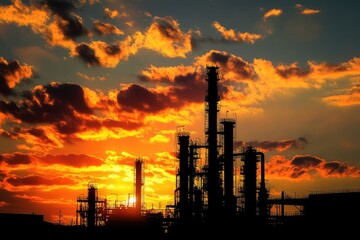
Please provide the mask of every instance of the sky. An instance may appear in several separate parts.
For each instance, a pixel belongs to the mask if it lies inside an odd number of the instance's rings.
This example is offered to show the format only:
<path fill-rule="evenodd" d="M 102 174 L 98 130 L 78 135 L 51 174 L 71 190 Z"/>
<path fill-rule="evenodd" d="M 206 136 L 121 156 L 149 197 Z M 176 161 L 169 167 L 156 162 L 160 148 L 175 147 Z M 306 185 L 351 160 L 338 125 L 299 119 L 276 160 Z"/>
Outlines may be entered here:
<path fill-rule="evenodd" d="M 206 94 L 206 66 L 219 66 L 220 118 L 230 117 L 236 119 L 235 137 L 235 151 L 239 153 L 244 146 L 252 146 L 265 153 L 266 183 L 272 197 L 284 191 L 291 195 L 305 195 L 315 191 L 341 191 L 345 189 L 360 189 L 360 45 L 360 1 L 320 0 L 295 1 L 257 0 L 199 0 L 195 1 L 151 0 L 118 1 L 112 0 L 43 0 L 39 1 L 3 0 L 0 5 L 0 212 L 43 214 L 47 221 L 56 222 L 61 211 L 63 224 L 68 224 L 75 220 L 77 197 L 87 194 L 88 183 L 97 185 L 99 198 L 107 198 L 110 204 L 125 204 L 134 193 L 134 160 L 141 158 L 145 165 L 144 192 L 146 209 L 163 207 L 174 202 L 175 176 L 178 164 L 176 157 L 176 131 L 188 131 L 193 141 L 204 142 L 204 98 Z"/>

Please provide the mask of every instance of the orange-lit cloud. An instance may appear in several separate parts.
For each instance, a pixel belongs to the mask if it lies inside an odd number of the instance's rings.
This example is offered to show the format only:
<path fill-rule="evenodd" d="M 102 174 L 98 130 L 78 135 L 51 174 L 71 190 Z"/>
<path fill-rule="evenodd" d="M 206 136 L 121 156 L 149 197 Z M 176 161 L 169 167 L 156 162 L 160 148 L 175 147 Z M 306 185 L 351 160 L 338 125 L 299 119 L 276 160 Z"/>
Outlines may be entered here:
<path fill-rule="evenodd" d="M 42 152 L 47 151 L 54 148 L 59 148 L 63 147 L 64 138 L 58 133 L 54 127 L 50 126 L 38 126 L 40 127 L 27 128 L 21 127 L 23 128 L 15 127 L 8 130 L 0 130 L 0 135 L 4 137 L 10 138 L 16 140 L 21 139 L 25 141 L 27 145 L 21 144 L 16 146 L 19 149 L 28 150 L 32 150 L 38 152 Z"/>
<path fill-rule="evenodd" d="M 50 165 L 57 164 L 75 167 L 79 168 L 83 167 L 94 166 L 99 166 L 103 164 L 103 160 L 97 157 L 89 155 L 83 154 L 77 154 L 57 155 L 53 155 L 47 154 L 45 155 L 40 157 L 36 157 L 35 160 L 40 163 L 47 165 Z"/>
<path fill-rule="evenodd" d="M 320 13 L 320 10 L 314 9 L 310 9 L 306 8 L 302 5 L 301 4 L 297 4 L 296 3 L 295 8 L 298 9 L 300 14 L 305 15 L 311 15 Z"/>
<path fill-rule="evenodd" d="M 0 6 L 0 22 L 14 23 L 20 26 L 30 26 L 33 32 L 42 35 L 50 46 L 60 46 L 69 49 L 73 49 L 75 45 L 74 39 L 81 36 L 88 36 L 90 33 L 83 25 L 81 17 L 72 12 L 76 9 L 75 2 L 67 2 L 63 5 L 61 2 L 45 0 L 40 4 L 34 4 L 30 3 L 29 5 L 24 4 L 21 0 L 12 0 L 13 4 L 6 6 Z"/>
<path fill-rule="evenodd" d="M 111 34 L 122 35 L 125 33 L 119 29 L 115 26 L 111 24 L 107 23 L 104 23 L 98 20 L 94 20 L 93 23 L 93 28 L 95 32 L 101 35 L 107 35 Z"/>
<path fill-rule="evenodd" d="M 345 107 L 349 106 L 360 105 L 360 86 L 353 86 L 347 93 L 339 95 L 335 95 L 322 98 L 322 100 L 326 102 L 327 104 L 341 107 Z"/>
<path fill-rule="evenodd" d="M 156 143 L 154 142 L 162 143 L 166 143 L 170 141 L 170 139 L 169 138 L 165 136 L 160 134 L 156 134 L 155 136 L 151 137 L 149 141 L 151 142 L 149 143 Z"/>
<path fill-rule="evenodd" d="M 223 80 L 230 81 L 241 81 L 250 80 L 255 77 L 255 73 L 251 64 L 246 61 L 240 57 L 228 53 L 223 51 L 212 50 L 207 53 L 197 58 L 196 59 L 196 66 L 202 67 L 206 66 L 210 64 L 214 64 L 218 66 L 221 70 L 221 75 Z"/>
<path fill-rule="evenodd" d="M 49 14 L 46 10 L 42 8 L 38 8 L 36 5 L 32 5 L 28 6 L 28 5 L 22 3 L 22 0 L 12 0 L 13 5 L 0 6 L 0 22 L 13 23 L 17 24 L 19 26 L 30 26 L 32 30 L 36 33 L 42 33 L 45 31 L 45 27 L 49 19 Z"/>
<path fill-rule="evenodd" d="M 303 149 L 308 142 L 307 139 L 303 137 L 299 137 L 298 139 L 291 139 L 276 141 L 257 141 L 245 142 L 239 141 L 241 142 L 236 142 L 234 145 L 235 148 L 240 149 L 244 147 L 251 146 L 256 148 L 263 152 L 274 151 L 274 150 L 280 152 L 290 149 Z"/>
<path fill-rule="evenodd" d="M 29 155 L 24 153 L 14 153 L 10 154 L 0 154 L 0 163 L 4 162 L 5 163 L 9 165 L 13 165 L 28 164 L 32 163 L 33 158 Z"/>
<path fill-rule="evenodd" d="M 136 37 L 137 35 L 134 37 L 128 37 L 124 40 L 113 44 L 108 44 L 102 41 L 94 41 L 89 44 L 83 42 L 76 45 L 76 47 L 72 50 L 71 55 L 74 56 L 78 56 L 89 66 L 102 66 L 112 68 L 116 67 L 120 61 L 127 60 L 129 56 L 134 54 L 138 51 L 141 39 Z"/>
<path fill-rule="evenodd" d="M 4 95 L 8 95 L 12 93 L 12 89 L 21 81 L 25 79 L 27 79 L 33 76 L 33 71 L 31 66 L 24 64 L 26 65 L 20 65 L 20 63 L 16 60 L 11 61 L 9 62 L 2 57 L 0 57 L 0 94 Z"/>
<path fill-rule="evenodd" d="M 235 30 L 231 29 L 227 29 L 221 25 L 221 24 L 216 21 L 214 21 L 212 25 L 221 35 L 225 40 L 229 41 L 240 42 L 244 42 L 254 44 L 256 40 L 258 40 L 262 38 L 263 37 L 259 34 L 250 33 L 246 32 L 236 32 Z"/>
<path fill-rule="evenodd" d="M 143 47 L 154 50 L 167 57 L 181 57 L 185 58 L 187 53 L 191 52 L 192 48 L 191 41 L 191 30 L 186 33 L 181 31 L 179 23 L 174 19 L 169 16 L 167 17 L 154 17 L 154 21 L 147 30 L 144 35 L 145 35 L 144 43 Z"/>
<path fill-rule="evenodd" d="M 280 9 L 272 9 L 266 12 L 265 13 L 263 16 L 263 20 L 266 21 L 271 17 L 275 17 L 279 16 L 284 12 Z"/>
<path fill-rule="evenodd" d="M 98 80 L 102 81 L 106 80 L 106 77 L 102 76 L 90 76 L 84 73 L 78 72 L 77 71 L 76 75 L 85 80 L 92 81 Z"/>
<path fill-rule="evenodd" d="M 17 186 L 29 186 L 36 185 L 34 186 L 41 185 L 71 185 L 75 183 L 75 182 L 69 179 L 61 177 L 51 178 L 50 179 L 38 176 L 32 175 L 31 176 L 21 177 L 16 177 L 12 178 L 12 177 L 6 179 L 7 182 L 12 185 L 16 187 Z"/>
<path fill-rule="evenodd" d="M 125 11 L 125 7 L 126 6 L 122 5 L 120 7 L 122 11 L 123 12 L 120 12 L 116 10 L 112 10 L 108 8 L 104 7 L 104 13 L 106 16 L 111 18 L 112 19 L 116 18 L 129 17 L 129 14 Z"/>
<path fill-rule="evenodd" d="M 109 17 L 113 19 L 114 18 L 118 16 L 119 14 L 120 13 L 116 10 L 111 10 L 108 8 L 104 8 L 104 14 Z"/>
<path fill-rule="evenodd" d="M 338 161 L 327 161 L 324 159 L 315 156 L 309 155 L 298 155 L 294 156 L 290 161 L 283 156 L 277 156 L 270 157 L 270 160 L 266 164 L 266 173 L 269 178 L 283 178 L 297 180 L 310 179 L 318 175 L 322 177 L 360 177 L 360 170 L 355 166 L 349 166 L 348 164 Z"/>

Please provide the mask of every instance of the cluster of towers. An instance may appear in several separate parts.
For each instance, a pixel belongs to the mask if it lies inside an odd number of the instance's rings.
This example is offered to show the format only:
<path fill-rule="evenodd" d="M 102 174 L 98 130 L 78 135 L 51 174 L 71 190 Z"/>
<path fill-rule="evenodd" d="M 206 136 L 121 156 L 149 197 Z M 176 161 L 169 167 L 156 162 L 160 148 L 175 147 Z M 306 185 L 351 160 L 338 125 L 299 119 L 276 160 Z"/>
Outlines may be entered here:
<path fill-rule="evenodd" d="M 208 90 L 205 99 L 205 130 L 206 140 L 204 145 L 190 139 L 190 133 L 183 131 L 177 131 L 178 147 L 177 156 L 179 160 L 179 166 L 177 174 L 175 194 L 175 217 L 187 222 L 193 220 L 206 220 L 210 221 L 221 218 L 227 219 L 233 217 L 242 216 L 248 219 L 266 219 L 268 211 L 266 202 L 268 197 L 268 192 L 265 185 L 264 154 L 249 146 L 245 148 L 239 153 L 234 153 L 234 131 L 236 120 L 232 118 L 225 118 L 220 120 L 221 127 L 218 127 L 218 105 L 220 98 L 218 91 L 218 84 L 219 78 L 217 66 L 207 66 L 207 74 Z M 200 152 L 205 152 L 205 163 L 200 163 Z M 259 161 L 262 166 L 258 169 Z M 258 173 L 260 173 L 260 179 L 258 179 Z"/>

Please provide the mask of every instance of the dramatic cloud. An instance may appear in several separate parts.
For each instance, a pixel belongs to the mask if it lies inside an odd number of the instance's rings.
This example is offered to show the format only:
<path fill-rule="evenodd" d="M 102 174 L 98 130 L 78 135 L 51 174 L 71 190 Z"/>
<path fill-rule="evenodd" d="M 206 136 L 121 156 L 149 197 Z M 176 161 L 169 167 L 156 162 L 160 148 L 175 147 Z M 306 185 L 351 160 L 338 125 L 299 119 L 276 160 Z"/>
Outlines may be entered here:
<path fill-rule="evenodd" d="M 55 123 L 60 127 L 69 124 L 73 124 L 74 120 L 77 119 L 75 113 L 84 114 L 91 114 L 91 110 L 87 105 L 84 98 L 84 91 L 80 86 L 70 83 L 60 84 L 54 82 L 45 86 L 37 86 L 30 92 L 25 92 L 24 95 L 25 100 L 20 103 L 0 101 L 0 111 L 4 113 L 8 113 L 23 122 L 30 123 Z"/>
<path fill-rule="evenodd" d="M 221 25 L 216 21 L 214 21 L 212 25 L 221 35 L 223 38 L 224 39 L 228 41 L 240 42 L 244 42 L 254 44 L 256 40 L 262 39 L 260 38 L 263 37 L 259 34 L 255 34 L 246 32 L 236 32 L 235 30 L 231 29 L 227 29 Z"/>
<path fill-rule="evenodd" d="M 355 166 L 350 166 L 345 163 L 338 161 L 332 161 L 328 162 L 321 158 L 315 156 L 309 155 L 295 155 L 291 161 L 282 156 L 275 156 L 271 157 L 269 162 L 267 162 L 265 167 L 267 176 L 274 178 L 287 178 L 296 180 L 303 179 L 310 179 L 318 174 L 323 177 L 360 177 L 360 170 Z"/>
<path fill-rule="evenodd" d="M 93 28 L 95 32 L 101 35 L 107 35 L 111 34 L 122 35 L 125 33 L 119 29 L 115 26 L 111 24 L 107 23 L 100 22 L 99 20 L 94 20 L 93 23 Z"/>
<path fill-rule="evenodd" d="M 342 107 L 352 106 L 356 105 L 360 105 L 360 86 L 353 86 L 346 94 L 330 96 L 322 98 L 322 100 L 331 105 Z"/>
<path fill-rule="evenodd" d="M 100 41 L 94 41 L 89 44 L 85 43 L 79 43 L 71 54 L 73 56 L 78 56 L 89 66 L 100 66 L 112 68 L 116 67 L 119 62 L 123 60 L 127 60 L 130 55 L 136 54 L 139 48 L 139 44 L 138 40 L 142 40 L 132 37 L 128 37 L 124 40 L 116 43 L 110 44 Z"/>
<path fill-rule="evenodd" d="M 20 139 L 27 141 L 27 146 L 21 145 L 16 146 L 20 149 L 37 151 L 42 152 L 54 148 L 63 147 L 62 141 L 62 137 L 57 134 L 53 128 L 44 126 L 33 128 L 15 127 L 10 129 L 6 131 L 4 130 L 0 130 L 0 135 L 4 137 L 10 138 L 15 140 Z"/>
<path fill-rule="evenodd" d="M 0 6 L 0 22 L 13 23 L 17 24 L 19 26 L 29 26 L 36 33 L 44 33 L 46 29 L 46 25 L 50 17 L 48 12 L 44 8 L 40 8 L 36 5 L 32 4 L 30 6 L 23 4 L 21 0 L 12 0 L 13 5 Z"/>
<path fill-rule="evenodd" d="M 3 162 L 7 163 L 9 165 L 13 165 L 28 164 L 32 163 L 32 158 L 30 155 L 23 153 L 14 153 L 10 154 L 0 154 L 0 163 Z"/>
<path fill-rule="evenodd" d="M 30 26 L 33 32 L 42 35 L 50 46 L 60 46 L 68 49 L 72 49 L 76 46 L 74 41 L 77 37 L 84 36 L 89 36 L 90 33 L 83 25 L 81 17 L 75 14 L 77 1 L 69 1 L 47 0 L 43 1 L 39 4 L 31 3 L 29 5 L 23 4 L 21 0 L 12 0 L 13 4 L 6 6 L 0 6 L 0 22 L 13 23 L 17 24 L 19 26 Z"/>
<path fill-rule="evenodd" d="M 216 50 L 212 50 L 202 56 L 201 56 L 196 59 L 196 66 L 203 67 L 212 63 L 218 66 L 221 70 L 221 75 L 223 80 L 238 81 L 242 81 L 246 80 L 253 79 L 255 75 L 255 73 L 250 63 L 247 62 L 240 57 L 230 54 L 226 52 L 221 52 Z"/>
<path fill-rule="evenodd" d="M 98 158 L 97 157 L 84 154 L 80 154 L 76 155 L 77 154 L 59 155 L 53 155 L 47 154 L 47 155 L 40 157 L 35 158 L 41 163 L 45 164 L 49 164 L 54 165 L 52 164 L 57 164 L 75 167 L 78 168 L 90 166 L 99 166 L 103 164 L 104 163 L 102 159 Z"/>
<path fill-rule="evenodd" d="M 275 17 L 279 16 L 284 12 L 280 9 L 272 9 L 266 12 L 265 13 L 263 17 L 263 20 L 266 21 L 271 17 Z"/>
<path fill-rule="evenodd" d="M 276 141 L 257 141 L 245 142 L 239 141 L 241 142 L 237 142 L 233 145 L 239 150 L 243 147 L 250 146 L 260 149 L 258 150 L 263 152 L 272 151 L 277 151 L 281 152 L 290 149 L 302 149 L 308 142 L 305 137 L 300 137 L 297 139 L 292 139 Z"/>
<path fill-rule="evenodd" d="M 21 81 L 25 79 L 27 79 L 33 76 L 33 72 L 32 67 L 25 64 L 26 65 L 20 65 L 20 64 L 17 60 L 11 61 L 9 62 L 2 57 L 0 57 L 0 94 L 4 95 L 8 95 L 12 93 L 12 89 Z"/>
<path fill-rule="evenodd" d="M 310 71 L 308 70 L 301 69 L 297 64 L 298 63 L 294 63 L 290 65 L 278 65 L 276 68 L 276 73 L 285 79 L 288 79 L 292 77 L 298 77 L 303 78 L 309 75 Z"/>
<path fill-rule="evenodd" d="M 144 46 L 143 47 L 154 50 L 167 57 L 181 57 L 185 58 L 187 53 L 191 52 L 192 48 L 191 41 L 191 31 L 184 33 L 181 31 L 179 23 L 174 19 L 169 16 L 167 17 L 154 17 L 154 21 L 151 25 L 147 30 L 145 34 Z"/>
<path fill-rule="evenodd" d="M 49 179 L 39 176 L 27 176 L 25 177 L 17 177 L 13 178 L 11 177 L 6 180 L 8 183 L 16 187 L 19 186 L 33 186 L 44 185 L 48 186 L 53 185 L 72 185 L 76 183 L 75 181 L 66 178 L 58 177 Z"/>
<path fill-rule="evenodd" d="M 302 5 L 301 4 L 297 4 L 296 3 L 295 8 L 298 9 L 300 14 L 305 15 L 311 15 L 320 13 L 320 10 L 314 9 L 310 9 L 306 8 Z"/>
<path fill-rule="evenodd" d="M 126 89 L 120 90 L 117 96 L 117 100 L 122 109 L 126 111 L 133 111 L 135 110 L 145 112 L 155 113 L 160 111 L 169 107 L 169 100 L 165 94 L 152 91 L 148 90 L 148 89 L 136 84 L 132 84 Z"/>

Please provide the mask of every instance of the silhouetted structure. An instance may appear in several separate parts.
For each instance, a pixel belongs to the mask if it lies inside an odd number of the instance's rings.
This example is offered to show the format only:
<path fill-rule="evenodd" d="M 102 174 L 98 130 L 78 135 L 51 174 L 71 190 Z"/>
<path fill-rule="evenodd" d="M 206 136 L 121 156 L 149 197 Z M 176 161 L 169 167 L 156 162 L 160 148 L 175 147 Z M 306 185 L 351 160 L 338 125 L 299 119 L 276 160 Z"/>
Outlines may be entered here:
<path fill-rule="evenodd" d="M 179 165 L 176 177 L 176 187 L 174 193 L 174 205 L 168 205 L 163 212 L 152 209 L 146 211 L 142 208 L 144 177 L 144 163 L 140 158 L 135 161 L 134 181 L 136 201 L 135 206 L 125 205 L 110 207 L 106 199 L 99 199 L 96 185 L 89 182 L 87 196 L 77 197 L 76 228 L 67 229 L 43 224 L 43 216 L 15 215 L 0 214 L 0 227 L 6 226 L 10 223 L 20 223 L 31 222 L 37 226 L 35 230 L 46 228 L 59 239 L 84 237 L 82 239 L 110 239 L 116 234 L 130 235 L 135 238 L 146 237 L 152 239 L 183 239 L 188 236 L 192 239 L 209 237 L 215 234 L 225 237 L 232 237 L 236 234 L 241 233 L 248 236 L 259 237 L 276 237 L 280 239 L 288 239 L 289 234 L 295 231 L 297 237 L 306 237 L 310 234 L 324 237 L 333 235 L 322 230 L 330 228 L 334 231 L 352 234 L 358 226 L 360 213 L 360 191 L 346 191 L 334 193 L 313 193 L 308 196 L 291 196 L 283 191 L 280 198 L 270 198 L 265 182 L 265 155 L 251 146 L 244 146 L 241 152 L 234 152 L 234 129 L 237 123 L 234 118 L 221 118 L 219 130 L 217 115 L 220 98 L 218 94 L 218 83 L 219 79 L 217 66 L 206 67 L 208 88 L 205 100 L 205 143 L 192 140 L 189 132 L 182 130 L 176 132 L 177 142 L 176 154 L 179 161 Z M 295 207 L 297 213 L 290 215 L 286 214 L 285 207 Z M 204 150 L 205 157 L 200 157 Z M 260 161 L 260 171 L 257 167 Z M 255 227 L 258 231 L 254 232 Z"/>
<path fill-rule="evenodd" d="M 143 162 L 140 158 L 135 161 L 135 189 L 136 199 L 135 197 L 136 205 L 136 210 L 138 213 L 138 215 L 141 215 L 142 205 L 142 187 L 144 183 L 143 180 Z"/>

